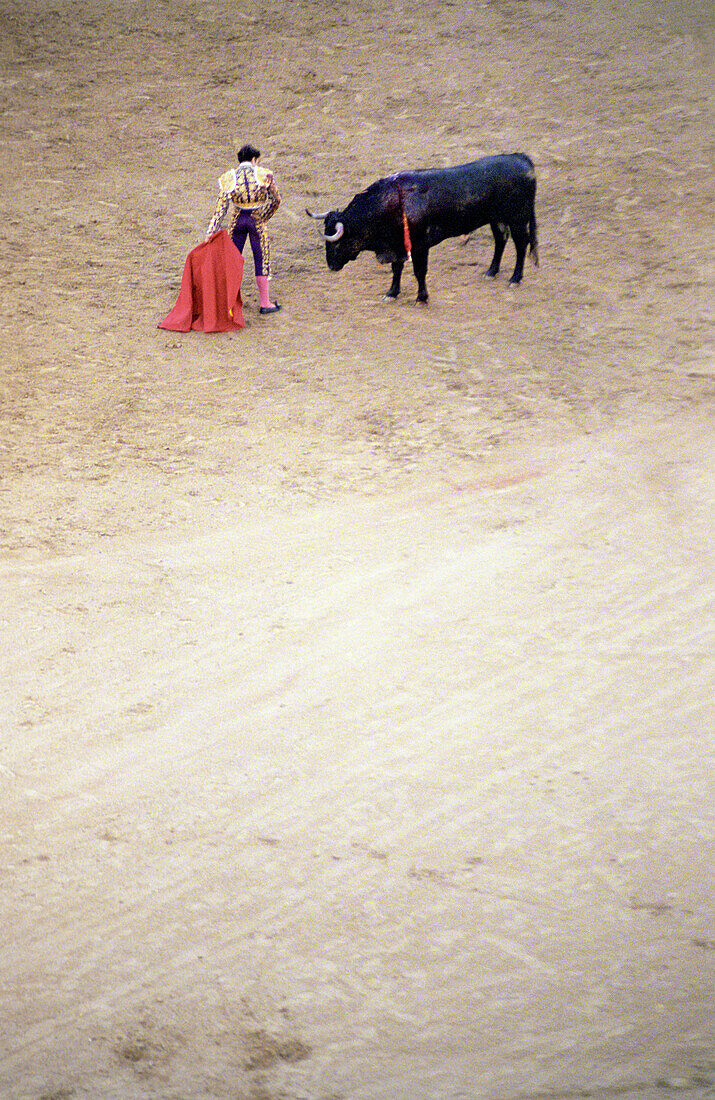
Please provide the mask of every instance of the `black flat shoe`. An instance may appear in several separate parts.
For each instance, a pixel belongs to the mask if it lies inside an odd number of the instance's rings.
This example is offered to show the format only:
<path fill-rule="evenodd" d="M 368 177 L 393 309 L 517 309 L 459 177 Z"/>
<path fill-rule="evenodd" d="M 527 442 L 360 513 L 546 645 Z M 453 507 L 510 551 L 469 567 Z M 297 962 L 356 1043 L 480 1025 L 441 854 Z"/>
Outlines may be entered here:
<path fill-rule="evenodd" d="M 259 310 L 260 314 L 269 314 L 274 313 L 280 310 L 281 308 L 280 304 L 275 303 L 268 307 L 263 307 L 261 306 Z"/>

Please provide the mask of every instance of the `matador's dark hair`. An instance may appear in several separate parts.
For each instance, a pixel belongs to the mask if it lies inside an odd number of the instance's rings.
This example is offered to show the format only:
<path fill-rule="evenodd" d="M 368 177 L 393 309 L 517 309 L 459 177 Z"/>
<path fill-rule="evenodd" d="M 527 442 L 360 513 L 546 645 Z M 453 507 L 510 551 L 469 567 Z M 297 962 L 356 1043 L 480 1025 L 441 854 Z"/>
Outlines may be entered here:
<path fill-rule="evenodd" d="M 256 158 L 260 157 L 260 150 L 250 144 L 246 144 L 240 148 L 237 155 L 239 163 L 249 162 Z"/>

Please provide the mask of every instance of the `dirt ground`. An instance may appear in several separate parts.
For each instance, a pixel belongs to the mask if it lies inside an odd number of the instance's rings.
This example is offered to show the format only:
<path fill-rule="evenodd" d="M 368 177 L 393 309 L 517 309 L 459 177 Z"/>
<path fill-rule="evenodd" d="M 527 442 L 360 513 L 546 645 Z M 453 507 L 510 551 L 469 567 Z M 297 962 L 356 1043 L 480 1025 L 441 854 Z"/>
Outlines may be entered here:
<path fill-rule="evenodd" d="M 0 622 L 4 671 L 0 771 L 0 1096 L 9 1100 L 204 1100 L 510 1100 L 699 1098 L 714 1095 L 712 849 L 712 304 L 712 30 L 705 1 L 510 0 L 381 5 L 374 0 L 269 0 L 258 10 L 176 1 L 0 0 L 3 224 Z M 411 271 L 397 303 L 382 302 L 390 274 L 368 255 L 333 276 L 306 206 L 336 208 L 381 174 L 521 148 L 537 163 L 541 262 L 515 291 L 503 276 L 488 282 L 489 232 L 439 246 L 430 257 L 430 306 L 418 306 Z M 202 239 L 215 203 L 215 182 L 243 140 L 258 142 L 284 199 L 272 226 L 277 317 L 259 317 L 250 257 L 244 279 L 247 328 L 231 335 L 173 334 L 156 328 L 176 299 L 185 254 Z"/>

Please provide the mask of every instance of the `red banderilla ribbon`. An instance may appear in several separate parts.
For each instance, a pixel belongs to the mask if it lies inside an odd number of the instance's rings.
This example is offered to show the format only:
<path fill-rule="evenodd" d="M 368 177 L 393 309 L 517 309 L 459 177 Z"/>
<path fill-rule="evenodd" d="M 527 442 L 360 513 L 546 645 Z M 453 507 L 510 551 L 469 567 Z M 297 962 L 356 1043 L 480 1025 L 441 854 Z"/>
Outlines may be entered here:
<path fill-rule="evenodd" d="M 405 210 L 403 192 L 400 184 L 397 181 L 397 188 L 400 204 L 400 208 L 402 217 L 404 246 L 407 254 L 407 259 L 411 261 L 411 240 L 409 226 Z"/>

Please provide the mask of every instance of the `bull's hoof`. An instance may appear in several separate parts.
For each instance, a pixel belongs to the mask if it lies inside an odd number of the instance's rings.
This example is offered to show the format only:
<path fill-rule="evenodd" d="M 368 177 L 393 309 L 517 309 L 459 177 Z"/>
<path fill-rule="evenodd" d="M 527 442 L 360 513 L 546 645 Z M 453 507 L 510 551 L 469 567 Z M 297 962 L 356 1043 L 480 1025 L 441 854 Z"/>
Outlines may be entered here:
<path fill-rule="evenodd" d="M 418 296 L 416 299 L 416 303 L 419 304 L 423 305 L 427 305 L 430 297 L 426 296 L 422 297 Z"/>
<path fill-rule="evenodd" d="M 509 286 L 516 286 L 520 285 L 522 281 L 521 277 L 512 276 L 509 281 Z"/>
<path fill-rule="evenodd" d="M 493 270 L 491 268 L 484 272 L 484 279 L 494 279 L 498 273 L 498 269 Z"/>
<path fill-rule="evenodd" d="M 386 292 L 382 299 L 383 302 L 393 301 L 397 299 L 398 295 L 399 294 Z"/>

